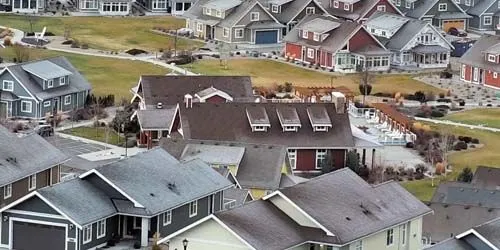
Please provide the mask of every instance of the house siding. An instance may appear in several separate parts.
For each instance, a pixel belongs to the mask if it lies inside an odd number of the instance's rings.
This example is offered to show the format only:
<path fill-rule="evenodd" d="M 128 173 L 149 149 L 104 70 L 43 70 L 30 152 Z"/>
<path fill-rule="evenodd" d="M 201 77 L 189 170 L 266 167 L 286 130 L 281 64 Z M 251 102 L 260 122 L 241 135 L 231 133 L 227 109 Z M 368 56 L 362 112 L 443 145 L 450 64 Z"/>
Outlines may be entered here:
<path fill-rule="evenodd" d="M 462 64 L 461 72 L 462 71 L 465 71 L 462 75 L 462 72 L 461 73 L 460 77 L 462 78 L 460 79 L 467 81 L 471 81 L 472 69 L 473 68 L 469 65 L 466 65 Z M 464 70 L 464 66 L 465 66 L 465 70 Z M 463 76 L 465 77 L 462 77 Z"/>
<path fill-rule="evenodd" d="M 169 235 L 197 221 L 198 220 L 203 218 L 209 215 L 209 210 L 208 212 L 209 204 L 209 200 L 207 196 L 198 200 L 198 206 L 197 215 L 190 218 L 189 215 L 189 203 L 177 208 L 172 210 L 172 217 L 171 224 L 164 226 L 163 221 L 164 214 L 163 213 L 158 216 L 159 220 L 160 235 L 165 236 Z"/>
<path fill-rule="evenodd" d="M 363 28 L 362 28 L 354 34 L 349 40 L 349 51 L 354 51 L 364 47 L 368 45 L 371 45 L 380 46 L 370 34 Z"/>
<path fill-rule="evenodd" d="M 315 14 L 326 14 L 316 3 L 315 1 L 311 1 L 296 17 L 292 20 L 289 20 L 289 22 L 292 21 L 299 21 L 306 16 L 306 8 L 309 7 L 314 7 L 315 9 Z"/>
<path fill-rule="evenodd" d="M 106 235 L 101 238 L 97 239 L 97 222 L 93 223 L 92 224 L 92 240 L 89 242 L 85 244 L 81 243 L 83 242 L 83 232 L 82 230 L 78 230 L 79 240 L 80 244 L 80 248 L 78 249 L 85 250 L 90 249 L 100 245 L 103 244 L 107 243 L 110 239 L 112 239 L 114 235 L 118 235 L 119 234 L 118 229 L 118 215 L 114 216 L 106 219 Z"/>
<path fill-rule="evenodd" d="M 14 87 L 12 93 L 17 96 L 20 97 L 30 97 L 31 99 L 30 93 L 28 93 L 18 81 L 7 71 L 4 72 L 4 73 L 0 75 L 0 84 L 2 84 L 0 87 L 1 88 L 3 87 L 3 80 L 13 81 L 14 83 Z"/>
<path fill-rule="evenodd" d="M 286 43 L 285 48 L 285 54 L 289 55 L 291 57 L 299 60 L 303 60 L 302 55 L 302 47 L 303 46 L 290 43 Z"/>
<path fill-rule="evenodd" d="M 247 42 L 251 42 L 251 30 L 247 29 L 244 27 L 233 27 L 231 31 L 232 41 L 233 42 L 238 43 Z M 239 29 L 243 29 L 243 37 L 241 38 L 237 38 L 236 35 L 236 30 Z"/>
<path fill-rule="evenodd" d="M 296 151 L 296 166 L 295 170 L 298 171 L 308 171 L 315 170 L 316 150 L 312 149 L 300 149 Z"/>
<path fill-rule="evenodd" d="M 398 10 L 389 3 L 390 0 L 379 0 L 379 1 L 376 6 L 375 6 L 363 17 L 361 18 L 367 18 L 371 17 L 371 15 L 377 11 L 377 7 L 380 6 L 385 6 L 386 10 L 385 12 L 396 14 L 399 14 Z"/>
<path fill-rule="evenodd" d="M 205 100 L 205 102 L 210 103 L 225 103 L 226 101 L 226 99 L 217 95 L 216 95 L 214 96 L 213 96 Z"/>
<path fill-rule="evenodd" d="M 468 22 L 469 27 L 475 29 L 482 29 L 482 26 L 481 17 L 477 16 L 471 16 L 473 17 L 469 19 Z"/>
<path fill-rule="evenodd" d="M 485 85 L 491 86 L 493 87 L 500 88 L 500 76 L 499 72 L 489 71 L 491 70 L 485 70 Z M 496 73 L 496 78 L 495 76 Z"/>
<path fill-rule="evenodd" d="M 228 37 L 224 37 L 223 34 L 223 27 L 216 26 L 214 29 L 214 35 L 215 39 L 221 41 L 230 42 L 230 40 L 231 34 L 228 34 Z"/>
<path fill-rule="evenodd" d="M 258 12 L 259 14 L 259 21 L 264 21 L 273 20 L 273 19 L 260 5 L 256 5 L 250 9 L 247 14 L 243 16 L 243 17 L 236 25 L 236 26 L 241 25 L 245 26 L 251 23 L 252 23 L 251 18 L 251 13 L 254 12 Z"/>

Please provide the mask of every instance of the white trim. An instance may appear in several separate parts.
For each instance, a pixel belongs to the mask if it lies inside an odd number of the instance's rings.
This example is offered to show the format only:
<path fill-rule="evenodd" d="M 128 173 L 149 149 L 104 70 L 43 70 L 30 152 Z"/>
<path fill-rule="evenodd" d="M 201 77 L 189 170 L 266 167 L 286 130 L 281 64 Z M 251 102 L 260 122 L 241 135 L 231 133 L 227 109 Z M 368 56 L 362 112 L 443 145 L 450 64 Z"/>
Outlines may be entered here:
<path fill-rule="evenodd" d="M 315 59 L 313 58 L 315 58 L 315 50 L 311 48 L 307 48 L 307 58 Z"/>
<path fill-rule="evenodd" d="M 493 20 L 492 18 L 494 17 L 490 16 L 484 16 L 483 19 L 483 25 L 488 25 L 492 25 L 493 24 Z M 487 20 L 489 20 L 489 23 L 487 24 L 486 21 Z"/>
<path fill-rule="evenodd" d="M 89 225 L 85 225 L 82 229 L 82 245 L 86 244 L 92 241 L 92 224 L 87 224 Z M 86 231 L 87 229 L 91 229 L 89 230 L 90 232 L 90 237 L 89 239 L 85 239 L 86 237 Z"/>
<path fill-rule="evenodd" d="M 377 11 L 384 12 L 386 12 L 386 6 L 384 5 L 378 5 L 377 6 L 376 5 Z"/>
<path fill-rule="evenodd" d="M 106 222 L 107 219 L 103 219 L 96 222 L 96 228 L 97 230 L 96 235 L 96 239 L 98 239 L 102 238 L 106 236 L 107 227 Z M 100 227 L 102 225 L 104 225 L 104 229 L 103 232 L 101 232 Z"/>
<path fill-rule="evenodd" d="M 323 169 L 319 166 L 318 165 L 318 157 L 319 155 L 323 155 L 324 159 L 322 159 L 326 161 L 326 158 L 328 154 L 328 150 L 326 149 L 316 149 L 315 154 L 315 168 L 316 170 L 320 170 Z M 319 151 L 323 151 L 324 150 L 325 152 L 317 152 Z M 322 154 L 324 153 L 324 155 Z"/>
<path fill-rule="evenodd" d="M 65 228 L 65 250 L 68 250 L 68 224 L 50 222 L 37 220 L 27 219 L 22 218 L 10 217 L 9 220 L 9 237 L 8 248 L 11 249 L 13 248 L 13 242 L 14 238 L 13 231 L 14 221 L 23 222 L 34 224 L 39 224 L 53 226 L 61 227 Z"/>
<path fill-rule="evenodd" d="M 3 198 L 4 200 L 9 198 L 12 197 L 12 184 L 10 183 L 11 184 L 4 185 L 3 188 Z M 6 191 L 9 190 L 8 194 L 6 194 Z M 8 187 L 10 188 L 7 188 Z"/>
<path fill-rule="evenodd" d="M 387 228 L 385 235 L 386 241 L 386 247 L 390 247 L 390 246 L 394 245 L 394 228 L 389 228 L 388 230 Z M 387 242 L 389 240 L 390 238 L 390 242 Z"/>
<path fill-rule="evenodd" d="M 162 222 L 163 226 L 165 226 L 170 225 L 172 222 L 172 210 L 169 210 L 163 213 L 163 224 Z M 169 214 L 170 215 L 169 220 L 165 221 L 165 218 L 169 218 L 165 215 Z"/>
<path fill-rule="evenodd" d="M 126 193 L 124 191 L 109 180 L 95 169 L 93 169 L 80 175 L 79 178 L 82 179 L 91 174 L 95 174 L 103 180 L 109 185 L 111 186 L 121 194 L 134 203 L 134 207 L 143 208 L 145 207 L 142 205 Z"/>
<path fill-rule="evenodd" d="M 18 214 L 34 216 L 39 217 L 49 218 L 53 219 L 57 219 L 66 220 L 66 219 L 64 216 L 51 214 L 45 213 L 36 212 L 26 211 L 14 209 L 10 209 L 5 211 L 7 213 Z"/>
<path fill-rule="evenodd" d="M 4 91 L 8 91 L 13 92 L 14 90 L 14 81 L 7 80 L 3 80 L 2 85 L 2 90 Z M 11 88 L 6 88 L 8 89 L 4 88 L 4 87 L 6 83 L 7 83 L 11 84 Z"/>
<path fill-rule="evenodd" d="M 497 60 L 497 56 L 492 54 L 488 54 L 488 61 L 491 62 L 496 62 Z M 492 57 L 493 59 L 494 60 L 491 59 Z"/>
<path fill-rule="evenodd" d="M 31 191 L 36 189 L 37 187 L 37 173 L 36 173 L 34 174 L 33 174 L 29 176 L 28 177 L 28 191 Z M 33 187 L 32 185 L 33 182 Z"/>
<path fill-rule="evenodd" d="M 248 9 L 245 14 L 240 17 L 236 22 L 233 22 L 236 24 L 240 22 L 256 5 L 260 6 L 263 11 L 277 23 L 281 24 L 265 7 L 258 1 L 256 1 L 254 5 L 248 8 Z M 236 26 L 238 25 L 233 25 Z"/>
<path fill-rule="evenodd" d="M 217 91 L 206 96 L 202 97 L 201 97 L 197 94 L 195 94 L 195 97 L 201 100 L 200 101 L 200 102 L 204 102 L 205 100 L 210 98 L 216 95 L 217 95 L 224 98 L 224 99 L 228 100 L 232 102 L 233 100 L 233 98 L 228 94 L 222 91 L 217 89 Z"/>
<path fill-rule="evenodd" d="M 494 250 L 499 250 L 499 248 L 498 248 L 485 238 L 474 229 L 471 229 L 463 233 L 456 236 L 457 239 L 459 239 L 472 233 L 473 234 L 482 241 Z"/>
<path fill-rule="evenodd" d="M 439 3 L 438 6 L 438 11 L 442 12 L 447 11 L 448 7 L 447 9 L 447 3 Z M 440 8 L 443 6 L 444 6 L 444 9 Z"/>
<path fill-rule="evenodd" d="M 315 11 L 316 8 L 314 7 L 307 7 L 305 8 L 306 14 L 316 14 Z M 307 12 L 310 10 L 312 9 L 312 12 L 310 13 Z"/>
<path fill-rule="evenodd" d="M 308 214 L 291 200 L 279 191 L 275 191 L 270 194 L 263 197 L 262 200 L 267 200 L 277 195 L 284 199 L 286 201 L 290 204 L 296 209 L 303 215 L 310 220 L 321 229 L 329 236 L 336 236 L 324 226 L 322 225 L 315 219 L 310 215 Z"/>
<path fill-rule="evenodd" d="M 8 67 L 5 67 L 1 72 L 0 70 L 0 75 L 4 73 L 6 71 L 8 71 L 13 78 L 21 85 L 26 92 L 30 95 L 32 99 L 36 101 L 37 103 L 39 102 L 38 99 L 33 96 L 33 95 L 22 83 L 10 70 Z"/>
<path fill-rule="evenodd" d="M 230 32 L 229 28 L 225 28 L 224 26 L 223 31 L 223 35 L 222 33 L 223 37 L 227 37 L 225 38 L 229 37 Z M 226 33 L 227 30 L 227 35 Z"/>
<path fill-rule="evenodd" d="M 66 84 L 66 80 L 65 76 L 61 77 L 59 79 L 59 85 L 65 85 Z"/>
<path fill-rule="evenodd" d="M 235 38 L 244 38 L 244 29 L 242 28 L 235 28 Z M 238 35 L 238 31 L 241 31 L 241 36 Z"/>
<path fill-rule="evenodd" d="M 49 80 L 45 80 L 43 81 L 47 83 L 47 88 L 53 88 L 54 87 L 53 80 L 54 79 L 47 79 Z"/>
<path fill-rule="evenodd" d="M 43 107 L 50 107 L 51 105 L 51 101 L 49 100 L 43 102 Z"/>
<path fill-rule="evenodd" d="M 72 100 L 71 96 L 72 97 L 71 95 L 68 95 L 64 96 L 64 105 L 70 105 L 71 103 L 71 98 Z"/>
<path fill-rule="evenodd" d="M 198 212 L 198 200 L 196 200 L 189 203 L 189 218 L 191 218 L 197 216 Z M 193 214 L 192 212 L 192 206 L 196 208 Z"/>
<path fill-rule="evenodd" d="M 20 111 L 24 113 L 32 113 L 33 107 L 32 107 L 33 105 L 31 101 L 29 101 L 21 100 L 21 106 Z M 26 106 L 26 109 L 23 109 L 23 104 L 30 104 Z M 28 108 L 29 106 L 29 110 Z"/>

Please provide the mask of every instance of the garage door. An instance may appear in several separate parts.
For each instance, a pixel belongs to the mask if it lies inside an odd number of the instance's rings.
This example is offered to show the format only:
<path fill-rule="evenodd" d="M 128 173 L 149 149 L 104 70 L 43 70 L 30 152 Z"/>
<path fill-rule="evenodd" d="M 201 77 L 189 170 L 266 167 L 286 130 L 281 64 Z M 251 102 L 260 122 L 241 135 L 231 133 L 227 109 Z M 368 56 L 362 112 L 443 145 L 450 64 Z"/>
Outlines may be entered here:
<path fill-rule="evenodd" d="M 258 44 L 271 44 L 278 43 L 278 30 L 273 30 L 271 31 L 258 31 L 256 32 L 256 36 L 255 43 Z"/>
<path fill-rule="evenodd" d="M 448 32 L 450 28 L 454 27 L 455 28 L 463 30 L 465 30 L 465 21 L 463 20 L 446 20 L 448 21 L 443 21 L 443 30 L 446 32 Z"/>
<path fill-rule="evenodd" d="M 18 250 L 65 250 L 65 227 L 60 227 L 30 223 L 14 221 L 13 224 L 13 249 Z"/>

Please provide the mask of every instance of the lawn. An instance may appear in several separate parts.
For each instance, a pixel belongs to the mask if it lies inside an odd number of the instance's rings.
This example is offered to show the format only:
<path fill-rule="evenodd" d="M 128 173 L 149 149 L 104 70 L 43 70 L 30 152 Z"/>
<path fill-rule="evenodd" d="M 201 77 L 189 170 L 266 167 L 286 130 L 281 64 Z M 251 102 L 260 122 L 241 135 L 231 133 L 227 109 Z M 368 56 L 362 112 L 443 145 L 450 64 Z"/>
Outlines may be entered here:
<path fill-rule="evenodd" d="M 290 82 L 297 86 L 310 87 L 331 86 L 332 78 L 333 75 L 333 86 L 345 86 L 359 94 L 358 86 L 359 82 L 357 75 L 350 74 L 344 75 L 322 73 L 302 68 L 271 60 L 251 59 L 231 59 L 228 63 L 228 70 L 219 65 L 219 60 L 201 60 L 185 67 L 194 72 L 210 75 L 251 75 L 254 86 L 266 86 L 270 87 L 276 84 L 282 84 L 285 82 Z M 437 93 L 443 91 L 439 89 L 416 80 L 412 79 L 410 75 L 376 75 L 372 93 L 383 92 L 393 93 L 397 92 L 406 93 L 413 93 L 420 90 L 427 92 L 432 92 Z"/>
<path fill-rule="evenodd" d="M 114 145 L 119 145 L 123 143 L 125 139 L 114 131 L 112 128 L 106 127 L 78 127 L 71 129 L 60 131 L 63 133 L 72 135 L 88 139 L 102 142 Z"/>
<path fill-rule="evenodd" d="M 101 96 L 114 94 L 117 102 L 124 98 L 129 100 L 131 97 L 130 88 L 136 85 L 141 75 L 146 74 L 164 74 L 168 73 L 166 69 L 149 63 L 144 62 L 121 59 L 88 56 L 82 55 L 65 53 L 47 50 L 36 49 L 32 49 L 30 53 L 30 59 L 38 59 L 62 55 L 68 58 L 73 65 L 81 72 L 92 85 L 94 95 Z M 15 57 L 12 49 L 8 48 L 4 49 L 0 49 L 0 57 L 4 57 L 7 61 Z"/>
<path fill-rule="evenodd" d="M 154 27 L 163 27 L 167 29 L 176 29 L 185 27 L 185 20 L 169 16 L 157 16 L 153 17 L 37 17 L 34 19 L 33 32 L 39 32 L 45 27 L 56 35 L 63 36 L 68 29 L 71 37 L 78 40 L 82 43 L 87 43 L 91 48 L 113 50 L 124 50 L 132 48 L 138 48 L 153 51 L 160 49 L 173 48 L 174 41 L 173 37 L 156 34 L 150 31 Z M 21 15 L 0 15 L 0 25 L 14 28 L 22 30 L 26 32 L 31 32 L 30 23 L 26 17 Z M 203 46 L 201 42 L 184 39 L 178 39 L 177 46 L 182 49 L 186 49 Z"/>
<path fill-rule="evenodd" d="M 441 119 L 457 122 L 474 125 L 482 125 L 496 128 L 500 128 L 500 108 L 486 108 L 482 109 L 476 109 L 460 112 L 455 113 L 448 115 Z"/>
<path fill-rule="evenodd" d="M 498 149 L 500 146 L 500 133 L 491 132 L 477 129 L 473 130 L 461 127 L 457 127 L 442 125 L 436 125 L 434 124 L 430 126 L 437 131 L 446 131 L 457 136 L 468 136 L 479 139 L 480 143 L 485 145 L 481 148 L 462 152 L 452 152 L 448 157 L 448 162 L 453 166 L 453 172 L 449 173 L 446 177 L 439 177 L 434 180 L 435 187 L 432 187 L 431 180 L 424 180 L 408 182 L 404 182 L 401 184 L 420 199 L 426 201 L 430 200 L 434 192 L 435 188 L 439 183 L 440 180 L 446 180 L 451 181 L 455 180 L 464 167 L 470 167 L 474 171 L 478 165 L 482 165 L 496 167 L 500 167 L 500 154 L 498 154 Z"/>

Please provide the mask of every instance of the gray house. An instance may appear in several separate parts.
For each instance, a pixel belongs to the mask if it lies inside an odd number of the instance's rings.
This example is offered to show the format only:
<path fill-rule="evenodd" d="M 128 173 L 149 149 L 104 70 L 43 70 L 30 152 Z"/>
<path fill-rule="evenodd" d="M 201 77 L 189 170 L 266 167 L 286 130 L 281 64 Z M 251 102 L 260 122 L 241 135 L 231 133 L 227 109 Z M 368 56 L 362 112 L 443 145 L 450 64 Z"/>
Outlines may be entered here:
<path fill-rule="evenodd" d="M 60 112 L 67 112 L 77 109 L 82 108 L 88 95 L 91 90 L 91 86 L 87 81 L 69 61 L 64 57 L 56 57 L 54 58 L 28 62 L 6 67 L 0 70 L 0 81 L 1 85 L 0 96 L 0 118 L 17 118 L 42 119 L 49 114 Z"/>
<path fill-rule="evenodd" d="M 499 21 L 500 13 L 500 6 L 498 0 L 481 0 L 473 6 L 468 9 L 467 13 L 473 17 L 469 21 L 469 29 L 480 31 L 491 31 L 498 30 Z"/>
<path fill-rule="evenodd" d="M 163 150 L 159 148 L 91 170 L 72 180 L 36 191 L 1 209 L 0 234 L 0 247 L 17 249 L 86 250 L 105 246 L 110 239 L 133 238 L 143 246 L 147 246 L 150 238 L 157 233 L 164 237 L 223 208 L 223 191 L 233 186 L 229 181 L 200 160 L 194 160 L 181 163 Z"/>

